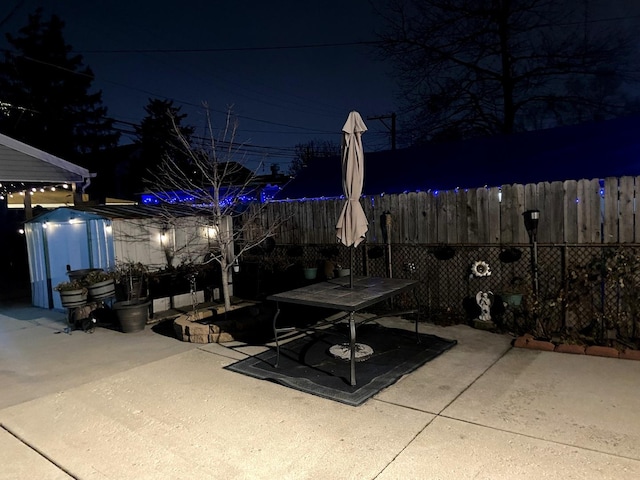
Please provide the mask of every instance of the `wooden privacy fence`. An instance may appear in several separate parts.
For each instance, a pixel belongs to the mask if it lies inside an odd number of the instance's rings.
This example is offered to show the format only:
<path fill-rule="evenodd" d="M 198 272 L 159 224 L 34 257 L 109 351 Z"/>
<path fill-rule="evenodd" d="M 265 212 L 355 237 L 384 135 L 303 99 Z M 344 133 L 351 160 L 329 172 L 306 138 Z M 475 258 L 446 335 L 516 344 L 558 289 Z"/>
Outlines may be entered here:
<path fill-rule="evenodd" d="M 538 232 L 538 243 L 559 244 L 640 243 L 640 221 L 636 221 L 635 198 L 640 195 L 640 177 L 572 180 L 521 185 L 516 184 L 499 187 L 406 193 L 389 195 L 363 196 L 361 201 L 369 222 L 368 243 L 383 243 L 382 229 L 384 212 L 390 212 L 393 220 L 388 241 L 393 244 L 523 244 L 529 242 L 522 215 L 525 210 L 536 209 L 541 211 Z M 332 198 L 277 201 L 261 206 L 265 209 L 262 218 L 263 226 L 271 225 L 281 219 L 282 223 L 277 233 L 276 242 L 284 244 L 328 244 L 336 242 L 335 226 L 345 199 Z"/>

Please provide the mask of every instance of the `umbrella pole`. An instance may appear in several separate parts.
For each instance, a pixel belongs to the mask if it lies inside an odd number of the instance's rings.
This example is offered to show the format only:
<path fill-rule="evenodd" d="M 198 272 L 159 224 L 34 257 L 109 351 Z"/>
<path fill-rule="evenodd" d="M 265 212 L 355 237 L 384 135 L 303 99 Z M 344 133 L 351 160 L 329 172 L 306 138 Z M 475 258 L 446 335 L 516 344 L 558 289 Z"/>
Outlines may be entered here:
<path fill-rule="evenodd" d="M 354 254 L 355 246 L 350 247 L 350 288 L 353 288 L 353 280 L 354 272 L 353 274 L 354 264 Z"/>

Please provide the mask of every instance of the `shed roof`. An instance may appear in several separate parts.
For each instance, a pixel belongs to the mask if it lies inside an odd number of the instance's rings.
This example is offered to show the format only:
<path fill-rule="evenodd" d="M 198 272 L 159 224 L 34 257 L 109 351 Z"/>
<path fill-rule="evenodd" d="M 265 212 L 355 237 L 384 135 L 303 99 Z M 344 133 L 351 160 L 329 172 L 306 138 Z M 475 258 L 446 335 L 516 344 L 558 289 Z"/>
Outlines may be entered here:
<path fill-rule="evenodd" d="M 174 205 L 144 205 L 140 204 L 132 205 L 94 205 L 82 204 L 74 206 L 74 209 L 99 215 L 112 219 L 154 218 L 171 216 L 178 217 L 194 216 L 202 212 L 188 206 Z"/>
<path fill-rule="evenodd" d="M 179 217 L 193 216 L 198 214 L 197 210 L 189 207 L 173 206 L 121 205 L 94 205 L 83 204 L 77 205 L 72 208 L 66 207 L 61 207 L 49 212 L 44 213 L 27 222 L 41 223 L 47 221 L 68 221 L 72 218 L 81 220 L 98 219 L 107 219 L 111 220 L 124 219 L 165 218 L 168 216 Z"/>
<path fill-rule="evenodd" d="M 24 223 L 34 223 L 57 222 L 59 223 L 68 222 L 72 220 L 80 221 L 95 220 L 106 220 L 107 218 L 103 216 L 88 212 L 84 212 L 69 208 L 61 207 L 49 212 L 44 213 L 35 218 Z"/>

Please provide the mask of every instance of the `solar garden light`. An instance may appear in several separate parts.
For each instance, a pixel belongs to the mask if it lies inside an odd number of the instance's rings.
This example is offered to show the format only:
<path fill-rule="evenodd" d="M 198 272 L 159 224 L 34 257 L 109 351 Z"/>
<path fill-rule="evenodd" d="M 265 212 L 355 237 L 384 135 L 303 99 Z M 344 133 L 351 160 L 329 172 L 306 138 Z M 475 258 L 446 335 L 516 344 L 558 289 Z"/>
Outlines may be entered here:
<path fill-rule="evenodd" d="M 525 227 L 529 235 L 530 239 L 534 240 L 537 235 L 537 230 L 539 219 L 540 211 L 536 209 L 534 210 L 528 210 L 523 213 Z"/>

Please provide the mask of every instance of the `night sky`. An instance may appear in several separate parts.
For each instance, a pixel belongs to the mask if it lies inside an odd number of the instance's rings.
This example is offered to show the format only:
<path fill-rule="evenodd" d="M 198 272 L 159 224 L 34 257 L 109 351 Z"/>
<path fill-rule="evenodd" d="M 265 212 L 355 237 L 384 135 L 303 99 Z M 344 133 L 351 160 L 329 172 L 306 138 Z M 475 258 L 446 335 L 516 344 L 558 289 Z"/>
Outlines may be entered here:
<path fill-rule="evenodd" d="M 96 77 L 94 87 L 101 90 L 110 117 L 123 122 L 137 123 L 144 115 L 144 108 L 150 97 L 172 99 L 188 116 L 187 121 L 203 132 L 202 102 L 206 101 L 215 113 L 214 122 L 221 126 L 228 106 L 232 105 L 239 122 L 237 141 L 251 145 L 250 152 L 264 158 L 267 167 L 277 161 L 285 170 L 292 157 L 295 144 L 317 139 L 339 142 L 341 129 L 350 110 L 359 110 L 369 127 L 364 148 L 370 151 L 390 148 L 388 130 L 380 120 L 365 120 L 370 116 L 386 115 L 395 111 L 394 83 L 388 74 L 390 69 L 377 58 L 372 47 L 361 45 L 328 46 L 376 40 L 374 30 L 381 25 L 367 0 L 245 1 L 241 2 L 215 1 L 164 2 L 111 0 L 105 1 L 68 0 L 62 1 L 9 0 L 0 7 L 0 18 L 4 18 L 14 6 L 19 5 L 17 12 L 2 27 L 2 47 L 6 47 L 4 32 L 16 33 L 36 7 L 43 6 L 46 20 L 53 11 L 66 22 L 64 33 L 67 43 L 84 56 L 84 64 L 92 68 Z M 124 134 L 121 143 L 131 143 L 133 136 Z M 174 53 L 160 50 L 212 50 Z M 131 126 L 118 122 L 117 127 L 132 130 Z M 289 48 L 309 45 L 325 45 L 312 48 Z"/>
<path fill-rule="evenodd" d="M 14 33 L 27 22 L 27 15 L 42 5 L 46 20 L 53 11 L 66 22 L 65 39 L 93 70 L 96 77 L 94 88 L 102 90 L 104 104 L 109 108 L 109 116 L 121 122 L 138 123 L 144 115 L 144 107 L 150 97 L 172 99 L 188 116 L 187 121 L 203 133 L 202 101 L 206 101 L 214 113 L 215 127 L 222 127 L 227 106 L 231 104 L 240 124 L 236 141 L 246 144 L 252 159 L 264 159 L 266 172 L 271 163 L 281 163 L 284 171 L 291 160 L 296 144 L 318 139 L 340 142 L 340 130 L 351 110 L 360 111 L 369 129 L 364 138 L 365 151 L 378 151 L 390 148 L 389 131 L 381 121 L 367 118 L 397 112 L 402 120 L 391 68 L 376 56 L 374 47 L 349 44 L 376 40 L 375 32 L 382 26 L 368 0 L 223 1 L 209 0 L 182 1 L 64 0 L 5 0 L 0 6 L 0 20 L 17 6 L 17 11 L 2 27 L 1 47 L 6 47 L 4 32 Z M 629 18 L 638 23 L 640 4 L 637 0 L 590 0 L 590 16 L 602 25 L 617 25 Z M 124 133 L 120 142 L 129 144 L 134 136 Z M 117 122 L 116 127 L 131 131 L 133 126 Z M 583 0 L 562 0 L 581 5 Z M 175 53 L 167 50 L 190 50 Z M 383 0 L 373 0 L 379 6 Z"/>

